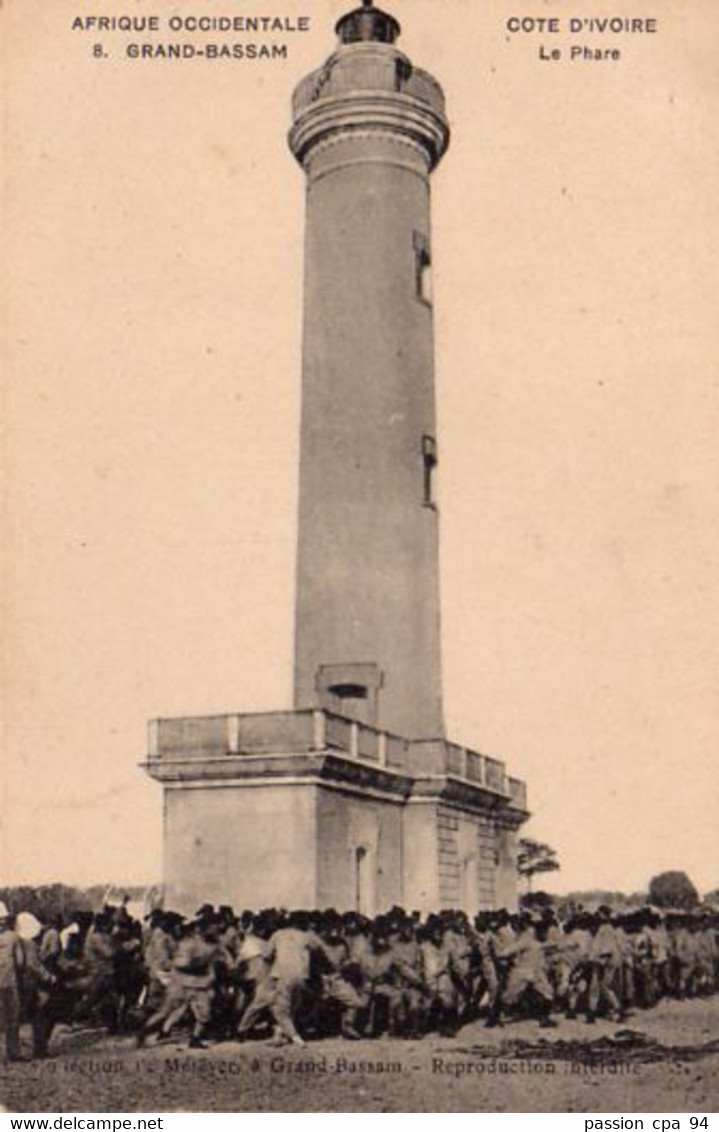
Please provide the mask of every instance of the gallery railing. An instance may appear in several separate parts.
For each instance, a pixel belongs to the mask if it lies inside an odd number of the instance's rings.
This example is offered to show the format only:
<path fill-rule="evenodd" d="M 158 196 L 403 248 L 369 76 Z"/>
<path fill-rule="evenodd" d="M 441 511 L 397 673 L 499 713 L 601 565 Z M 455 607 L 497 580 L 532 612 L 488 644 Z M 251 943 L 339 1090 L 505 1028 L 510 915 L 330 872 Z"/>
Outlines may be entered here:
<path fill-rule="evenodd" d="M 223 759 L 228 756 L 244 757 L 338 751 L 342 756 L 395 772 L 420 776 L 447 775 L 509 799 L 517 808 L 526 808 L 526 787 L 524 782 L 507 776 L 502 761 L 442 739 L 413 741 L 320 708 L 295 711 L 222 715 L 154 720 L 150 725 L 149 762 L 184 762 L 196 759 Z"/>

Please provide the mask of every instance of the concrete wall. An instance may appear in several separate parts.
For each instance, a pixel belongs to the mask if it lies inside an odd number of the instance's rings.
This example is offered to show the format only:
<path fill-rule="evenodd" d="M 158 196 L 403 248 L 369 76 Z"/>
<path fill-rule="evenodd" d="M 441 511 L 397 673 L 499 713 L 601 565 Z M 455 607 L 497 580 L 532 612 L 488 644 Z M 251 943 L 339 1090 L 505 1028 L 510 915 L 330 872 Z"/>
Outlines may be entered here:
<path fill-rule="evenodd" d="M 499 840 L 494 820 L 490 817 L 461 811 L 441 804 L 437 810 L 438 842 L 439 906 L 461 908 L 471 915 L 482 909 L 490 909 L 504 905 L 497 887 L 497 862 L 499 854 Z"/>
<path fill-rule="evenodd" d="M 243 908 L 261 908 L 272 904 L 292 908 L 316 906 L 316 787 L 309 785 L 241 786 L 226 787 L 167 788 L 165 794 L 165 906 L 193 913 L 201 903 L 231 903 L 237 912 Z"/>
<path fill-rule="evenodd" d="M 496 887 L 498 906 L 503 906 L 514 911 L 518 905 L 518 893 L 516 865 L 518 831 L 514 828 L 501 826 L 498 822 L 497 835 L 497 854 Z"/>
<path fill-rule="evenodd" d="M 474 915 L 480 908 L 516 907 L 517 891 L 515 867 L 516 831 L 495 819 L 433 801 L 405 804 L 311 784 L 278 785 L 168 786 L 165 791 L 165 906 L 192 913 L 203 903 L 230 903 L 238 910 L 272 905 L 294 908 L 335 907 L 342 911 L 358 907 L 370 916 L 397 904 L 426 913 L 454 906 Z"/>
<path fill-rule="evenodd" d="M 403 820 L 403 904 L 410 911 L 416 909 L 426 914 L 439 908 L 438 840 L 437 807 L 434 802 L 422 803 L 411 803 L 404 807 Z"/>
<path fill-rule="evenodd" d="M 329 906 L 344 910 L 357 909 L 359 893 L 360 910 L 369 915 L 374 915 L 401 901 L 402 805 L 369 798 L 358 798 L 346 793 L 319 787 L 317 795 L 318 865 L 318 902 L 321 907 Z"/>

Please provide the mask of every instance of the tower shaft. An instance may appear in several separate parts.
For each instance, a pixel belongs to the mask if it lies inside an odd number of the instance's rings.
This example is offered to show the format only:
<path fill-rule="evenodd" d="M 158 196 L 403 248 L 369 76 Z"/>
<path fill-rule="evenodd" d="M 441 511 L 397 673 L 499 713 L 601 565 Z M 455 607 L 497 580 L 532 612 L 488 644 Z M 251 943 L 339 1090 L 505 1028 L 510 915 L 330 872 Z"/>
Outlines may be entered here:
<path fill-rule="evenodd" d="M 362 41 L 342 45 L 321 71 L 306 78 L 295 93 L 295 121 L 289 142 L 307 174 L 304 323 L 295 660 L 295 706 L 319 705 L 414 739 L 443 736 L 439 620 L 438 516 L 431 482 L 436 461 L 429 174 L 447 144 L 441 89 L 429 76 L 416 70 L 390 42 Z"/>

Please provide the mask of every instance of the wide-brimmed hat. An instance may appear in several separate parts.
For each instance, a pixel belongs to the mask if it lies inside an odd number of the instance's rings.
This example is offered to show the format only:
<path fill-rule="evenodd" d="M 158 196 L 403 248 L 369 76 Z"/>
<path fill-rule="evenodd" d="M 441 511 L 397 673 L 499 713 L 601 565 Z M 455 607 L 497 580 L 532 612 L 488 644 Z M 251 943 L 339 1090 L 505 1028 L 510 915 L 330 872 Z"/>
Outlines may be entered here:
<path fill-rule="evenodd" d="M 18 913 L 15 923 L 15 928 L 18 934 L 22 939 L 27 940 L 35 939 L 42 929 L 42 925 L 38 919 L 30 912 L 23 912 Z"/>

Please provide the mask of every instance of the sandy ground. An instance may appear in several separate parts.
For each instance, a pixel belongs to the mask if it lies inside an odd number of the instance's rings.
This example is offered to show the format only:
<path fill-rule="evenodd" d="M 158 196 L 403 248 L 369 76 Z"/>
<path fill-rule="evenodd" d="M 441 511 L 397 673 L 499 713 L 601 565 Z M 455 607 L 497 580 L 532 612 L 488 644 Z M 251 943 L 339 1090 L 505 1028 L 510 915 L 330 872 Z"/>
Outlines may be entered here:
<path fill-rule="evenodd" d="M 245 1112 L 570 1112 L 605 1113 L 660 1112 L 713 1113 L 719 1106 L 719 996 L 709 1000 L 664 1003 L 648 1012 L 638 1013 L 622 1024 L 563 1021 L 554 1030 L 541 1030 L 532 1022 L 513 1023 L 498 1030 L 487 1030 L 480 1024 L 467 1025 L 454 1039 L 426 1036 L 422 1041 L 374 1040 L 351 1042 L 339 1040 L 312 1041 L 305 1049 L 273 1047 L 269 1042 L 219 1043 L 204 1051 L 189 1051 L 185 1040 L 165 1042 L 138 1051 L 130 1037 L 110 1038 L 97 1032 L 60 1029 L 53 1039 L 51 1060 L 2 1066 L 2 1102 L 9 1111 L 92 1112 L 236 1111 Z"/>

